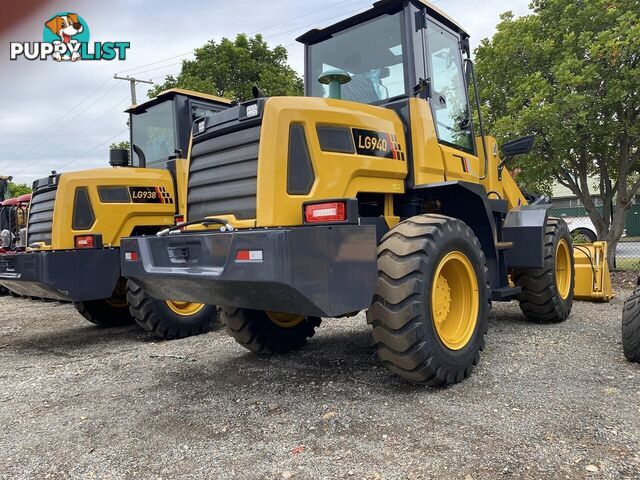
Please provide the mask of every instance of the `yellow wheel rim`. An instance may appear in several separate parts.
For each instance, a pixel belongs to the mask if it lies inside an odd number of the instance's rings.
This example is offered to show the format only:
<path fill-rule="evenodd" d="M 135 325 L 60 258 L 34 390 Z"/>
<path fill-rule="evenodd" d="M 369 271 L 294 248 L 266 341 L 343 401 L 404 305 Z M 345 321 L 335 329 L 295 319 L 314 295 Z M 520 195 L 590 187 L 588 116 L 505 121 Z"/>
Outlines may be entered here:
<path fill-rule="evenodd" d="M 270 321 L 276 325 L 282 328 L 292 328 L 300 324 L 304 320 L 305 316 L 296 314 L 266 311 L 266 314 Z"/>
<path fill-rule="evenodd" d="M 121 279 L 118 282 L 111 297 L 104 302 L 115 308 L 123 308 L 128 307 L 128 303 L 126 297 L 126 282 Z"/>
<path fill-rule="evenodd" d="M 194 315 L 202 310 L 205 306 L 205 304 L 188 302 L 174 301 L 165 301 L 170 310 L 178 315 L 183 316 L 190 316 Z"/>
<path fill-rule="evenodd" d="M 431 309 L 433 321 L 439 338 L 446 347 L 452 350 L 459 350 L 465 347 L 471 338 L 476 327 L 479 308 L 479 300 L 478 281 L 472 264 L 466 255 L 458 251 L 453 251 L 446 255 L 440 262 L 435 273 L 431 289 Z"/>
<path fill-rule="evenodd" d="M 555 276 L 556 286 L 558 293 L 562 299 L 568 298 L 570 292 L 571 282 L 571 256 L 569 247 L 565 239 L 561 239 L 558 243 L 556 248 L 555 265 Z"/>

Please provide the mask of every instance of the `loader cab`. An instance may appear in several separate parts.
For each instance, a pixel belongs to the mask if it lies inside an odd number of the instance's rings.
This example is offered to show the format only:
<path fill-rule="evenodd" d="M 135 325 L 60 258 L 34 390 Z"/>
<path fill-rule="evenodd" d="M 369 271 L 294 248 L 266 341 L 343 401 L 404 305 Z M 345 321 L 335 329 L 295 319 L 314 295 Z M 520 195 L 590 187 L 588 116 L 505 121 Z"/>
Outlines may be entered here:
<path fill-rule="evenodd" d="M 440 144 L 475 155 L 476 151 L 470 107 L 464 57 L 469 55 L 468 34 L 455 22 L 436 7 L 421 0 L 385 0 L 375 3 L 372 9 L 321 30 L 311 30 L 297 40 L 305 44 L 306 64 L 306 96 L 327 98 L 331 96 L 331 86 L 327 74 L 342 72 L 340 91 L 340 99 L 398 109 L 398 104 L 414 96 L 422 97 L 429 102 Z"/>
<path fill-rule="evenodd" d="M 167 170 L 171 173 L 178 199 L 177 206 L 178 217 L 182 216 L 186 210 L 186 189 L 179 187 L 186 185 L 188 169 L 187 155 L 193 122 L 197 119 L 211 116 L 232 106 L 230 101 L 220 97 L 182 89 L 169 89 L 161 93 L 155 98 L 127 110 L 130 116 L 129 120 L 131 153 L 131 165 L 137 168 L 153 168 Z"/>
<path fill-rule="evenodd" d="M 220 97 L 179 89 L 171 89 L 161 93 L 154 99 L 129 109 L 130 142 L 132 149 L 132 166 L 140 168 L 156 168 L 173 170 L 176 160 L 186 158 L 188 149 L 192 123 L 196 118 L 209 117 L 229 107 L 231 102 Z"/>

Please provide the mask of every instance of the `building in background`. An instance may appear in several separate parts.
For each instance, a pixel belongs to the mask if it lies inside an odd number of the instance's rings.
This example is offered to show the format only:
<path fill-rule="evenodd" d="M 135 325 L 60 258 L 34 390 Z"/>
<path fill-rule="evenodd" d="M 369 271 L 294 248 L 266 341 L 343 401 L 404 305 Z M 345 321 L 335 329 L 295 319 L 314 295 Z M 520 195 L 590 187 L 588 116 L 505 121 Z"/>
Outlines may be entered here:
<path fill-rule="evenodd" d="M 571 222 L 575 228 L 593 228 L 583 203 L 571 190 L 559 184 L 554 184 L 552 197 L 553 207 L 550 214 L 554 216 L 572 220 Z M 634 198 L 632 206 L 628 213 L 625 226 L 626 230 L 626 237 L 640 237 L 640 194 Z M 594 180 L 592 183 L 592 197 L 597 208 L 601 211 L 603 205 L 599 190 L 594 184 L 598 183 Z M 572 226 L 569 227 L 573 230 Z"/>

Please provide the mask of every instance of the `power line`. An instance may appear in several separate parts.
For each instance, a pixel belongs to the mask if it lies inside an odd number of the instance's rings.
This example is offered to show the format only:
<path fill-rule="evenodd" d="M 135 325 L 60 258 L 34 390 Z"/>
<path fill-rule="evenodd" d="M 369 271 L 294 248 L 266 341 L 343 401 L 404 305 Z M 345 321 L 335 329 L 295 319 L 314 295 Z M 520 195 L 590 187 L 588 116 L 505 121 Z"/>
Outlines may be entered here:
<path fill-rule="evenodd" d="M 128 131 L 128 128 L 124 128 L 126 129 L 120 131 L 116 134 L 81 154 L 70 161 L 57 168 L 61 170 L 65 168 L 75 162 L 81 159 L 90 153 Z M 13 175 L 15 177 L 29 170 L 34 164 L 31 164 L 22 170 Z"/>
<path fill-rule="evenodd" d="M 34 140 L 40 138 L 24 152 L 20 157 L 25 158 L 27 154 L 32 152 L 42 145 L 54 135 L 62 130 L 117 87 L 118 86 L 114 85 L 93 101 L 62 124 L 58 123 L 53 124 L 40 134 L 34 137 Z M 263 30 L 271 29 L 291 22 L 298 19 L 307 17 L 315 13 L 326 10 L 342 3 L 342 1 L 333 3 L 316 10 L 264 28 Z M 109 79 L 106 79 L 92 92 L 61 118 L 65 118 L 74 111 L 107 83 Z M 304 25 L 293 29 L 266 36 L 265 39 L 273 38 L 297 30 L 308 27 L 310 25 Z M 154 65 L 175 58 L 192 54 L 193 50 L 187 53 L 178 55 L 144 65 L 145 66 Z M 181 64 L 182 62 L 165 65 L 143 71 L 137 72 L 136 75 L 169 67 Z M 334 16 L 317 21 L 322 22 L 352 13 L 365 7 L 363 6 L 355 10 L 350 10 Z M 129 71 L 136 70 L 144 66 L 141 66 L 124 71 Z M 112 110 L 115 106 L 109 109 L 105 114 Z M 26 146 L 24 144 L 18 151 Z M 72 137 L 75 138 L 80 132 Z M 250 34 L 259 33 L 257 31 Z M 11 159 L 7 164 L 11 164 Z"/>
<path fill-rule="evenodd" d="M 49 140 L 55 135 L 61 131 L 67 126 L 76 120 L 80 116 L 108 94 L 117 88 L 117 84 L 106 90 L 103 94 L 96 98 L 88 105 L 62 124 L 55 124 L 58 126 L 47 135 L 40 137 L 40 140 L 21 154 L 20 158 L 25 159 L 27 154 L 32 152 Z M 17 159 L 14 159 L 9 161 L 8 165 Z"/>
<path fill-rule="evenodd" d="M 360 8 L 354 9 L 302 26 L 271 35 L 265 36 L 265 40 L 270 39 L 325 22 L 340 17 L 354 13 L 369 6 L 363 4 Z M 265 27 L 255 32 L 248 34 L 251 35 L 283 25 L 302 18 L 307 17 L 321 11 L 327 10 L 345 2 L 339 1 L 299 16 Z M 166 61 L 187 56 L 193 54 L 193 50 L 187 52 L 125 70 L 121 72 L 131 72 L 149 66 L 157 65 Z M 59 131 L 70 123 L 96 103 L 106 95 L 115 89 L 115 86 L 106 91 L 89 105 L 75 115 L 68 121 L 54 131 L 50 135 Z M 66 141 L 63 145 L 67 144 L 74 138 L 78 136 L 100 120 L 125 100 L 122 100 L 110 108 L 92 122 Z M 107 83 L 109 79 L 107 79 L 72 109 L 65 114 L 63 118 L 75 111 L 81 104 L 89 99 L 93 94 L 97 92 Z M 84 154 L 65 164 L 59 168 L 64 168 L 119 135 L 127 131 L 126 129 L 99 145 L 93 148 Z M 149 71 L 153 71 L 181 64 L 181 62 L 161 66 L 135 73 L 138 75 Z M 43 144 L 46 140 L 46 138 L 27 150 L 25 154 L 33 150 Z M 56 124 L 52 124 L 44 131 L 39 135 L 33 138 L 38 138 L 51 129 Z M 16 174 L 17 175 L 31 168 L 35 164 L 31 164 Z M 32 142 L 32 141 L 18 148 L 14 154 L 18 152 Z M 286 45 L 285 48 L 294 45 L 296 41 Z M 432 3 L 437 3 L 442 0 L 432 0 Z M 162 78 L 159 76 L 151 79 Z M 165 77 L 172 73 L 166 73 Z"/>
<path fill-rule="evenodd" d="M 250 33 L 247 35 L 253 35 L 272 28 L 289 23 L 295 20 L 306 17 L 318 12 L 323 11 L 338 5 L 345 3 L 344 0 L 341 0 L 308 13 L 294 17 L 276 24 L 265 27 Z M 138 69 L 159 64 L 169 60 L 187 56 L 193 54 L 193 49 L 190 51 L 172 56 L 164 59 L 141 65 L 120 71 L 119 73 L 131 72 Z M 138 75 L 143 72 L 136 72 L 136 75 Z"/>
<path fill-rule="evenodd" d="M 132 107 L 137 105 L 137 100 L 136 95 L 137 85 L 142 83 L 154 85 L 152 81 L 144 80 L 128 76 L 124 77 L 116 75 L 114 75 L 113 79 L 128 81 L 130 85 L 131 103 Z"/>
<path fill-rule="evenodd" d="M 99 144 L 83 153 L 83 154 L 66 163 L 58 168 L 63 169 L 67 167 L 76 161 L 81 159 L 90 153 L 104 145 L 112 141 L 116 138 L 128 131 L 128 128 L 126 128 Z"/>
<path fill-rule="evenodd" d="M 98 122 L 103 118 L 109 113 L 119 106 L 129 98 L 129 95 L 127 95 L 101 115 L 88 124 L 83 127 L 80 131 L 76 132 L 73 136 L 69 138 L 64 142 L 58 145 L 58 148 L 66 145 L 81 134 L 86 131 Z M 13 175 L 16 176 L 21 174 L 27 171 L 33 167 L 38 163 L 32 162 L 21 170 Z M 58 167 L 60 169 L 78 159 L 77 158 L 72 161 L 66 164 L 62 167 Z M 135 87 L 139 89 L 139 86 Z"/>
<path fill-rule="evenodd" d="M 308 28 L 321 22 L 325 22 L 331 20 L 360 11 L 368 5 L 364 5 L 358 8 L 349 10 L 333 16 L 308 24 L 296 27 L 292 29 L 271 35 L 265 36 L 265 40 L 269 40 L 279 36 L 299 30 Z M 170 67 L 182 64 L 183 61 L 160 66 L 135 73 L 138 75 Z M 180 70 L 175 72 L 169 72 L 165 74 L 150 78 L 153 80 L 175 74 L 179 74 Z M 296 44 L 295 41 L 283 46 L 286 48 Z M 179 55 L 179 56 L 170 58 L 176 58 L 180 56 L 185 56 L 185 55 Z M 304 15 L 299 18 L 301 18 L 308 15 Z M 191 52 L 186 55 L 189 55 L 194 52 Z M 163 61 L 155 62 L 156 63 L 160 63 Z M 338 3 L 344 3 L 343 1 Z M 325 8 L 319 10 L 325 10 Z"/>
<path fill-rule="evenodd" d="M 129 99 L 129 94 L 123 98 L 117 103 L 107 110 L 101 115 L 85 126 L 79 131 L 62 143 L 57 146 L 61 147 L 66 145 L 69 143 L 94 125 L 103 118 L 109 113 L 115 109 L 119 107 Z"/>
<path fill-rule="evenodd" d="M 58 123 L 51 123 L 48 127 L 38 134 L 33 135 L 30 139 L 19 147 L 8 156 L 13 157 L 17 154 L 22 150 L 27 147 L 35 141 L 42 138 L 48 131 L 60 124 Z M 100 90 L 103 86 L 107 84 L 111 77 L 108 77 L 93 90 L 90 94 L 85 97 L 79 102 L 71 109 L 66 111 L 61 117 L 56 120 L 60 121 L 72 113 L 81 105 L 85 102 L 92 96 Z"/>

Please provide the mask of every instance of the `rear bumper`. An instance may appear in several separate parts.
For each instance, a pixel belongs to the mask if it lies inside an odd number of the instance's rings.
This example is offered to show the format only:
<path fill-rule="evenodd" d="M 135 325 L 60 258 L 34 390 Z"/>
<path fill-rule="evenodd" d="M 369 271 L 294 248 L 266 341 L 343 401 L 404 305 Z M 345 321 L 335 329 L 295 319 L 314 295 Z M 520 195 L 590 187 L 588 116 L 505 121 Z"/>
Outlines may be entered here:
<path fill-rule="evenodd" d="M 47 251 L 6 254 L 0 255 L 0 283 L 19 295 L 33 296 L 70 301 L 85 301 L 109 298 L 112 294 L 120 276 L 119 253 L 118 249 L 103 249 L 99 250 Z"/>
<path fill-rule="evenodd" d="M 164 237 L 140 237 L 123 239 L 121 243 L 121 267 L 123 276 L 134 279 L 153 296 L 163 299 L 177 298 L 187 301 L 227 306 L 329 317 L 342 315 L 370 307 L 377 277 L 376 252 L 376 232 L 374 226 L 342 225 L 206 233 L 169 235 Z M 243 261 L 235 259 L 239 250 L 258 252 L 253 260 Z M 137 253 L 137 261 L 126 260 L 132 252 Z"/>

